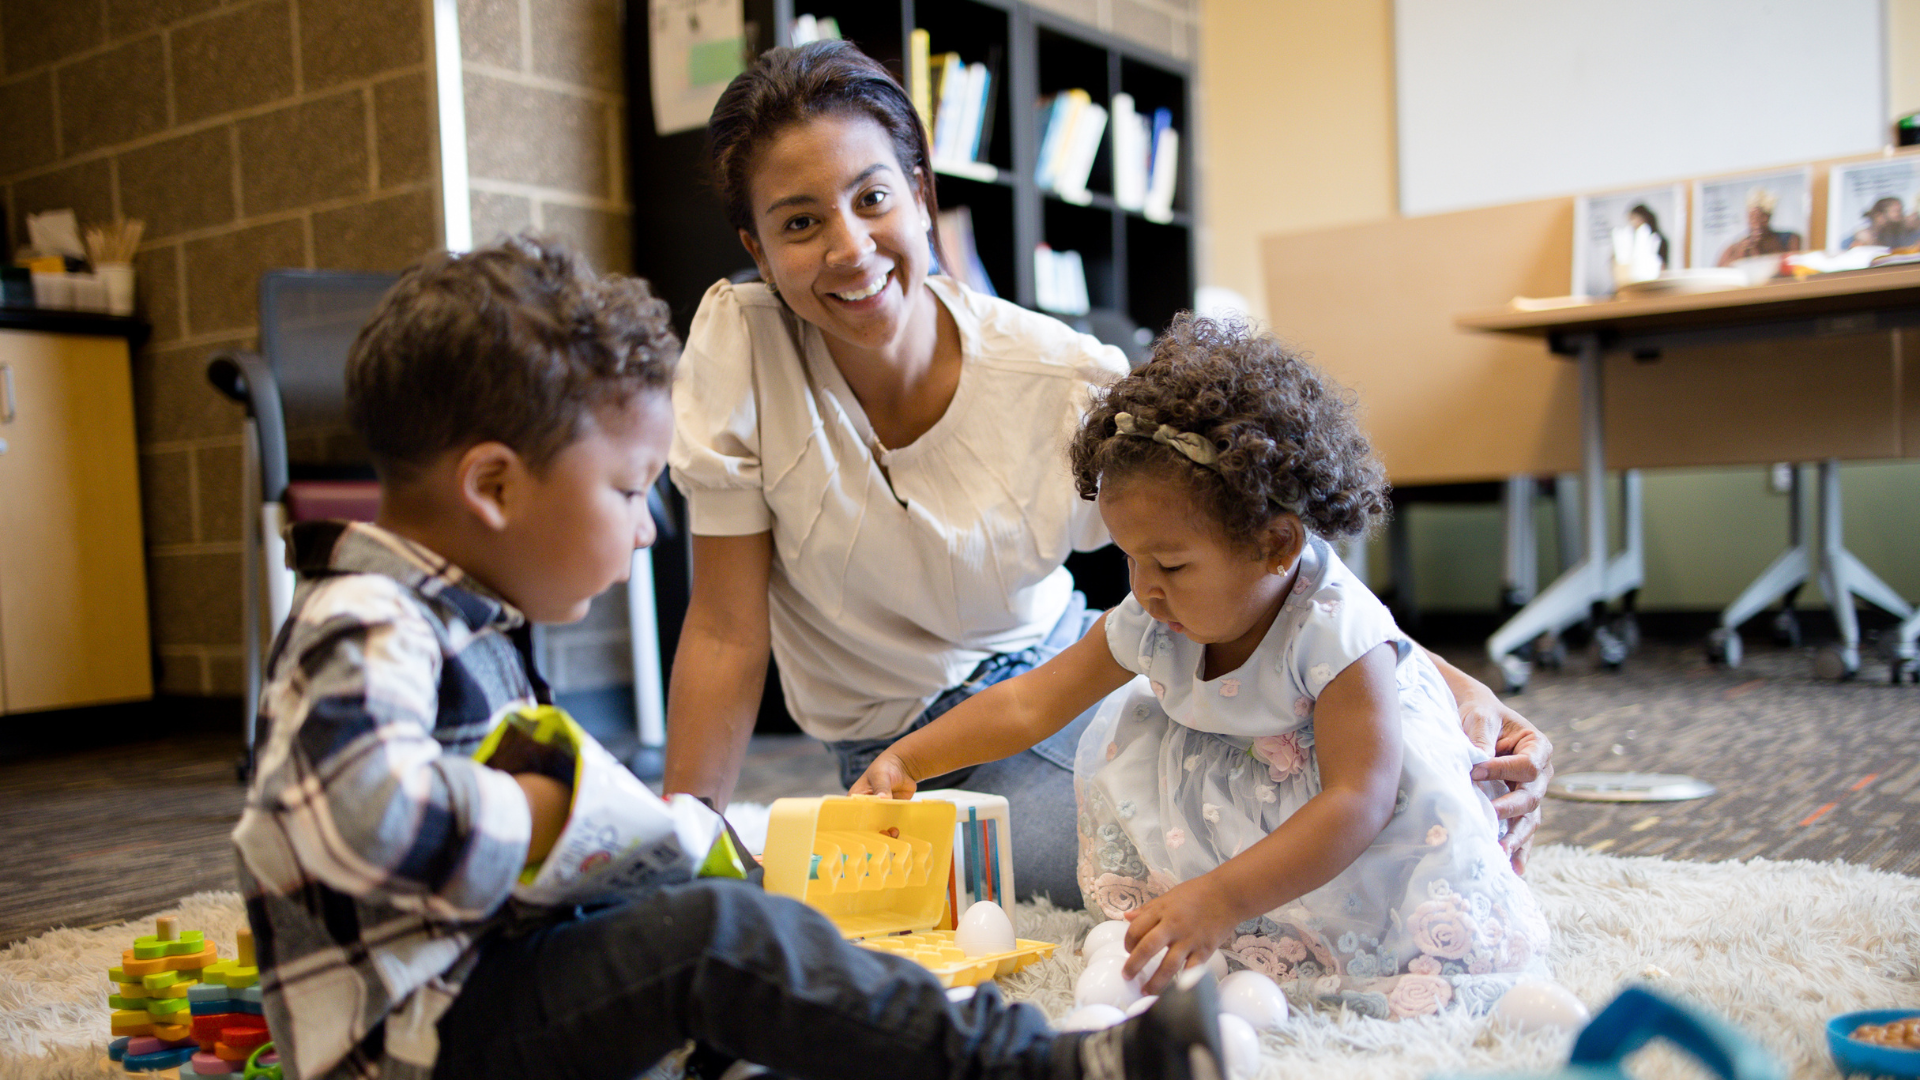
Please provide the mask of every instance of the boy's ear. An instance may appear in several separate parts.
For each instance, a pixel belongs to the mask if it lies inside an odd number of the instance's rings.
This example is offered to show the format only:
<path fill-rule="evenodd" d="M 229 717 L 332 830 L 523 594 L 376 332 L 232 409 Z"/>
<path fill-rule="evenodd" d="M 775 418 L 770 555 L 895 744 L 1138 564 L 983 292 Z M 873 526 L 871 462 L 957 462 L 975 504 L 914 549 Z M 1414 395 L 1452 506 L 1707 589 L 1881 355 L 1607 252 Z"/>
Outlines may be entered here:
<path fill-rule="evenodd" d="M 499 441 L 475 444 L 462 454 L 456 466 L 456 479 L 460 504 L 474 514 L 488 529 L 498 532 L 507 526 L 521 482 L 527 474 L 525 462 L 514 450 Z"/>
<path fill-rule="evenodd" d="M 1267 555 L 1266 562 L 1270 573 L 1282 573 L 1296 561 L 1304 548 L 1306 539 L 1306 529 L 1299 516 L 1291 512 L 1282 512 L 1268 522 L 1266 542 Z"/>

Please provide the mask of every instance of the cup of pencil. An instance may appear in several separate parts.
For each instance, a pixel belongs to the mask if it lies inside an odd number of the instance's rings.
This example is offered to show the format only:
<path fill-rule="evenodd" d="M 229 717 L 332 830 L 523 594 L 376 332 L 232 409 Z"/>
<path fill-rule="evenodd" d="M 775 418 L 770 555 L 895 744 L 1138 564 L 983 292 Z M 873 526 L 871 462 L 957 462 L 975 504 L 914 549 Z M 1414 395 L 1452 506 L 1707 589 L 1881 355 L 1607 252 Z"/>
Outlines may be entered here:
<path fill-rule="evenodd" d="M 96 273 L 104 286 L 107 314 L 127 317 L 134 312 L 135 278 L 131 260 L 144 230 L 144 223 L 139 219 L 120 219 L 107 226 L 89 228 L 86 232 L 86 245 Z"/>

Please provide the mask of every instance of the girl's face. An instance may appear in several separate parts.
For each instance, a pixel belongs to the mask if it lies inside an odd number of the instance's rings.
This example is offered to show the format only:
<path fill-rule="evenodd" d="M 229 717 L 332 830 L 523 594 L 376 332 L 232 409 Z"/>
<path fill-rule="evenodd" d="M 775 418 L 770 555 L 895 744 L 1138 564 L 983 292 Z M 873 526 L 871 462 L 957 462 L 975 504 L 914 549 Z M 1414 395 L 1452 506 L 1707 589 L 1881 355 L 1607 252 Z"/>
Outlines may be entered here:
<path fill-rule="evenodd" d="M 1265 633 L 1284 598 L 1305 532 L 1298 518 L 1286 512 L 1276 516 L 1261 550 L 1253 551 L 1231 543 L 1178 482 L 1152 476 L 1138 476 L 1101 484 L 1097 505 L 1115 543 L 1127 555 L 1132 593 L 1152 617 L 1197 643 L 1250 650 Z"/>
<path fill-rule="evenodd" d="M 867 351 L 883 351 L 901 339 L 915 319 L 932 315 L 931 298 L 923 287 L 929 264 L 930 217 L 919 193 L 918 176 L 905 173 L 885 127 L 864 113 L 826 114 L 779 131 L 757 154 L 748 185 L 755 229 L 739 233 L 766 281 L 773 283 L 792 310 L 836 342 Z"/>

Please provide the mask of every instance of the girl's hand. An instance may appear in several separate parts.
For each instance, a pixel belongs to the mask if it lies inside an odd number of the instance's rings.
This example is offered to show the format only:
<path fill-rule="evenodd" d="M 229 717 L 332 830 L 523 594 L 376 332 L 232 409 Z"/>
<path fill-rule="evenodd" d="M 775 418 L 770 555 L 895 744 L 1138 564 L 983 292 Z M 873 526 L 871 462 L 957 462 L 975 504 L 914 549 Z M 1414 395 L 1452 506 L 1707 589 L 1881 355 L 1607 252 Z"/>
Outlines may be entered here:
<path fill-rule="evenodd" d="M 848 791 L 854 795 L 878 795 L 902 800 L 912 798 L 916 790 L 916 783 L 899 757 L 890 750 L 881 753 Z"/>
<path fill-rule="evenodd" d="M 1241 918 L 1209 880 L 1210 874 L 1182 883 L 1138 909 L 1124 913 L 1130 924 L 1125 940 L 1131 953 L 1122 971 L 1127 979 L 1138 975 L 1164 946 L 1166 954 L 1143 989 L 1146 994 L 1158 994 L 1186 967 L 1205 963 Z"/>

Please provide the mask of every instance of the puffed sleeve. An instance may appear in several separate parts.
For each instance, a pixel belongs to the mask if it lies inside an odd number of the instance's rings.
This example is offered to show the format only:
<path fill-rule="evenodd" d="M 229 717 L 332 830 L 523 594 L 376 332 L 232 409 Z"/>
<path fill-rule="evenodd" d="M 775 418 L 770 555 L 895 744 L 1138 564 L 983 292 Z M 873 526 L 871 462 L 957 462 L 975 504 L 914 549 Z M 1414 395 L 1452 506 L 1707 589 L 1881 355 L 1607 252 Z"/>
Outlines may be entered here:
<path fill-rule="evenodd" d="M 1396 663 L 1408 656 L 1413 644 L 1398 628 L 1385 606 L 1371 593 L 1348 576 L 1323 583 L 1310 599 L 1310 607 L 1292 641 L 1291 666 L 1295 681 L 1308 696 L 1317 699 L 1331 681 L 1355 661 L 1383 643 L 1392 642 L 1396 647 Z"/>
<path fill-rule="evenodd" d="M 753 338 L 747 317 L 732 284 L 721 280 L 708 290 L 697 309 L 673 382 L 674 434 L 669 456 L 672 480 L 689 502 L 691 531 L 700 535 L 750 535 L 771 529 L 772 515 L 763 493 L 759 433 L 759 406 L 754 380 Z"/>
<path fill-rule="evenodd" d="M 1078 366 L 1079 378 L 1072 398 L 1065 437 L 1070 442 L 1076 435 L 1092 403 L 1094 396 L 1128 373 L 1129 365 L 1124 354 L 1115 346 L 1103 344 L 1088 335 L 1079 335 L 1085 354 Z M 1075 551 L 1094 551 L 1111 543 L 1111 538 L 1094 501 L 1081 499 L 1072 512 L 1071 543 Z"/>
<path fill-rule="evenodd" d="M 1138 674 L 1148 675 L 1159 631 L 1157 624 L 1135 597 L 1130 594 L 1105 614 L 1105 624 L 1108 644 L 1115 661 L 1123 667 Z"/>

